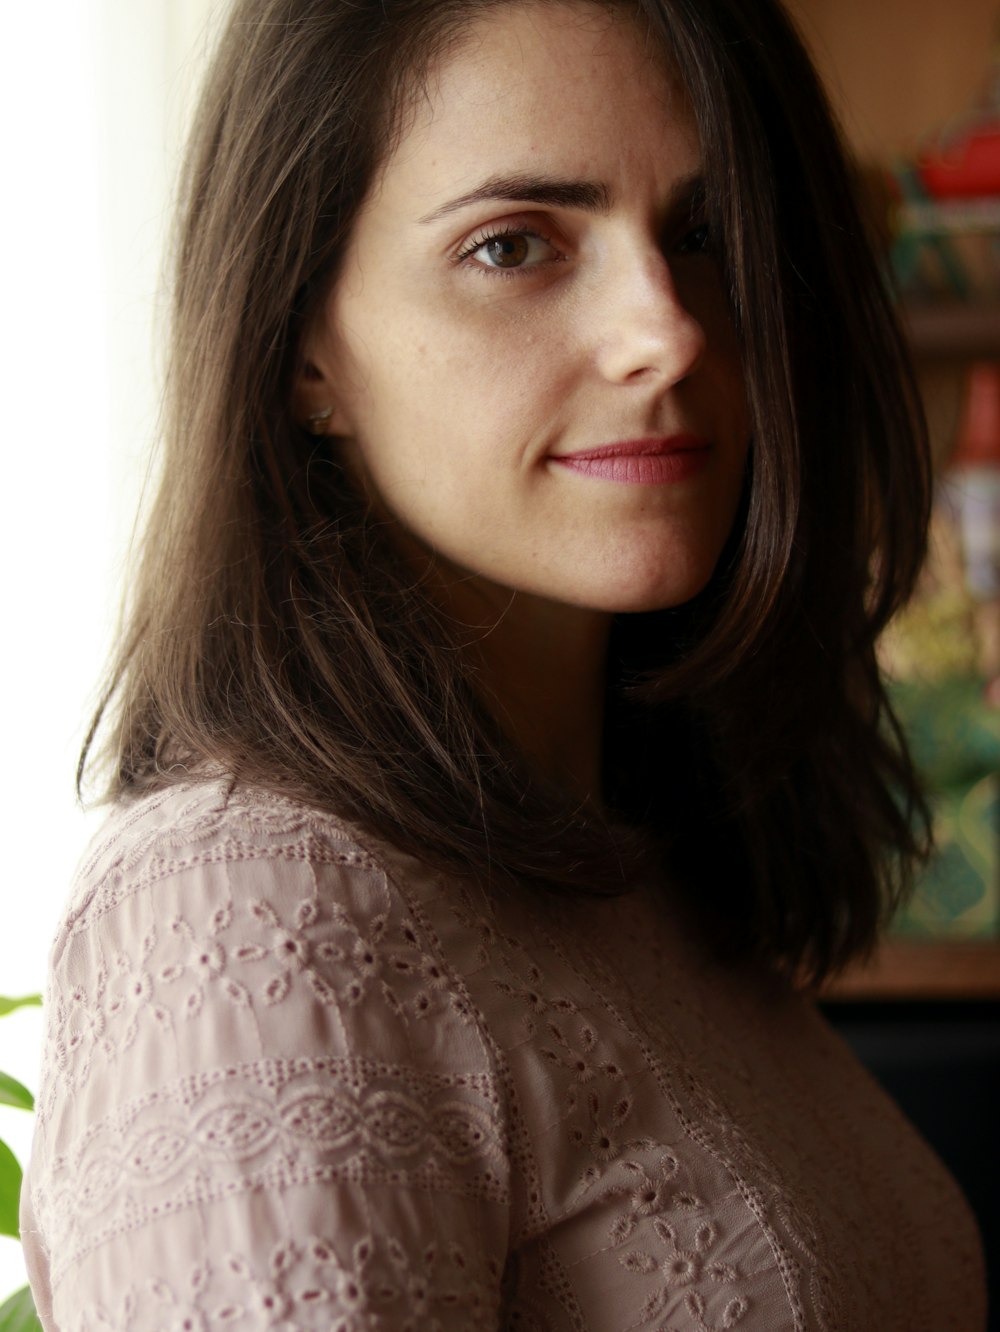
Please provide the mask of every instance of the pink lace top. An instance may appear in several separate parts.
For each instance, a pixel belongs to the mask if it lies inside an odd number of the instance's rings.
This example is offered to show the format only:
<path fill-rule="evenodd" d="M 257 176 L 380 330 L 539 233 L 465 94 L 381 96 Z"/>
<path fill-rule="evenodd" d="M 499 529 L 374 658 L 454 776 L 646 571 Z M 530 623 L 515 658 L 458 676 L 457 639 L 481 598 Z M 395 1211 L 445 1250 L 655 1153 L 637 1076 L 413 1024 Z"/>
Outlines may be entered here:
<path fill-rule="evenodd" d="M 36 1302 L 49 1332 L 246 1332 L 266 1329 L 612 1332 L 785 1332 L 980 1332 L 985 1320 L 981 1255 L 975 1224 L 947 1172 L 809 1005 L 769 980 L 727 970 L 706 957 L 664 904 L 638 890 L 618 901 L 532 901 L 514 892 L 496 901 L 358 837 L 329 816 L 261 792 L 208 783 L 175 788 L 116 811 L 85 863 L 53 950 L 36 1137 L 23 1197 L 23 1235 Z"/>

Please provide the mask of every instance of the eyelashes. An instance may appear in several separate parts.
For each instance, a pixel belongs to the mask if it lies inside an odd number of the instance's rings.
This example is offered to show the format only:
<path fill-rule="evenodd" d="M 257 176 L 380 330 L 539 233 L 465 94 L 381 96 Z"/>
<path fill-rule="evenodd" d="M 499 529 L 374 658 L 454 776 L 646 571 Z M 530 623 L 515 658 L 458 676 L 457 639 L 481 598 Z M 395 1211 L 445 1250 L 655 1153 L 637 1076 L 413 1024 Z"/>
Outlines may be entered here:
<path fill-rule="evenodd" d="M 466 243 L 455 257 L 455 264 L 475 269 L 490 276 L 513 277 L 532 271 L 546 264 L 563 261 L 566 257 L 545 234 L 536 229 L 512 223 L 486 228 L 477 233 Z M 497 262 L 489 262 L 475 258 L 481 251 Z"/>
<path fill-rule="evenodd" d="M 474 234 L 454 257 L 456 266 L 472 269 L 489 277 L 512 278 L 528 275 L 551 264 L 565 262 L 568 258 L 544 232 L 535 227 L 512 223 L 486 227 Z M 692 218 L 677 239 L 665 245 L 664 252 L 687 257 L 717 257 L 718 247 L 714 231 L 707 220 L 695 222 Z M 481 252 L 493 262 L 475 257 Z"/>
<path fill-rule="evenodd" d="M 676 247 L 679 253 L 687 255 L 701 253 L 714 254 L 717 249 L 713 232 L 709 223 L 705 221 L 695 226 L 686 233 Z"/>

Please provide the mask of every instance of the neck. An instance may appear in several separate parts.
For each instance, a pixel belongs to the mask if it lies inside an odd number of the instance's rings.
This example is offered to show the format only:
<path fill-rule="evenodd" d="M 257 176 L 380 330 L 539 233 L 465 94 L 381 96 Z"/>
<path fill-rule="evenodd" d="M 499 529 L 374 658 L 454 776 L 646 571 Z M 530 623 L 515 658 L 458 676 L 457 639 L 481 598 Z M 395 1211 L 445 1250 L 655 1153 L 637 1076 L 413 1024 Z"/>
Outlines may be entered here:
<path fill-rule="evenodd" d="M 604 613 L 565 605 L 469 579 L 451 584 L 446 594 L 450 611 L 469 632 L 469 648 L 486 696 L 501 726 L 541 772 L 584 800 L 600 805 L 606 660 L 611 617 Z"/>

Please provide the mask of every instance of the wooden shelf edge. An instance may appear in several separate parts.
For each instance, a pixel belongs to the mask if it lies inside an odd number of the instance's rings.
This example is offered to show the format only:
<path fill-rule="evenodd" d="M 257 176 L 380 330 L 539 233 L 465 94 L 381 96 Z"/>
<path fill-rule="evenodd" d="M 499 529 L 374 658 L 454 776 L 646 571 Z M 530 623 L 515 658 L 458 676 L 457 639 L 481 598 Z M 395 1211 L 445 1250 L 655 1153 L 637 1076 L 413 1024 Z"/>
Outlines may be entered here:
<path fill-rule="evenodd" d="M 820 997 L 825 1001 L 910 1000 L 1000 1000 L 1000 941 L 966 941 L 928 942 L 892 939 L 883 944 L 870 965 L 850 970 L 824 988 Z"/>
<path fill-rule="evenodd" d="M 902 321 L 915 356 L 936 359 L 981 359 L 988 360 L 1000 358 L 1000 302 L 965 303 L 954 300 L 944 300 L 940 302 L 903 302 L 900 307 Z"/>

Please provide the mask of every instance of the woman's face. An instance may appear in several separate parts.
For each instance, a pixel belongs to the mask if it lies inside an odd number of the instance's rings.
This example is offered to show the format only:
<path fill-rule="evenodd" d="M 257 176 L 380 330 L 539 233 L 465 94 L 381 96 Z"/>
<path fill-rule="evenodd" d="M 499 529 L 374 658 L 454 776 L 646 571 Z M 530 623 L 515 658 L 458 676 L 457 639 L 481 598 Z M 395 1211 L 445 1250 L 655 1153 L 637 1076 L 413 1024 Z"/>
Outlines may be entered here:
<path fill-rule="evenodd" d="M 303 416 L 333 406 L 326 428 L 380 510 L 386 510 L 445 567 L 477 576 L 472 582 L 608 612 L 653 610 L 685 602 L 706 585 L 725 542 L 738 506 L 748 442 L 748 419 L 738 353 L 712 243 L 698 210 L 699 143 L 683 92 L 644 48 L 632 20 L 583 4 L 528 3 L 499 7 L 475 23 L 436 70 L 357 220 L 338 281 L 306 346 L 308 368 L 298 387 Z"/>

